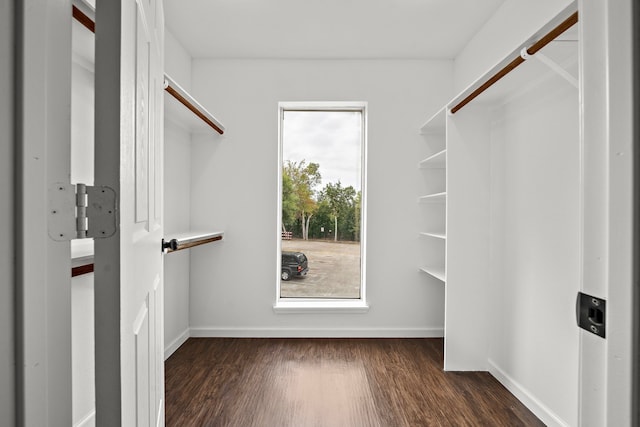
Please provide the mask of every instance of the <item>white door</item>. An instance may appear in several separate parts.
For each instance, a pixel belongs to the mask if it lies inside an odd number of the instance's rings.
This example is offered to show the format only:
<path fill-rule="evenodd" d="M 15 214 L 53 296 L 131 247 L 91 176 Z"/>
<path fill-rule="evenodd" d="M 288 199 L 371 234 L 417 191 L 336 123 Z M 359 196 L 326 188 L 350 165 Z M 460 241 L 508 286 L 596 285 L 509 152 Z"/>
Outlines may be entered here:
<path fill-rule="evenodd" d="M 162 214 L 162 145 L 163 36 L 163 10 L 161 0 L 97 1 L 96 18 L 95 91 L 96 112 L 95 131 L 95 184 L 112 187 L 117 193 L 120 228 L 113 237 L 95 240 L 96 404 L 96 421 L 98 426 L 155 426 L 164 424 L 163 313 L 163 289 L 161 240 L 163 231 Z"/>

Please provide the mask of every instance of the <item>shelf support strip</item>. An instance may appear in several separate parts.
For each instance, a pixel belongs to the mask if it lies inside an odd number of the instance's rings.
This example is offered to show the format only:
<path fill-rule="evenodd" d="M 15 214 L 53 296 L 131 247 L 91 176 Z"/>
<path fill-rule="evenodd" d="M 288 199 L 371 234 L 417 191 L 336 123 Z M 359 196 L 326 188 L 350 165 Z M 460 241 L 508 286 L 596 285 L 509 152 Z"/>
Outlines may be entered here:
<path fill-rule="evenodd" d="M 545 65 L 558 74 L 576 88 L 580 87 L 577 79 L 571 74 L 557 63 L 548 57 L 541 53 L 537 53 L 536 55 L 527 55 L 536 59 L 540 62 Z"/>

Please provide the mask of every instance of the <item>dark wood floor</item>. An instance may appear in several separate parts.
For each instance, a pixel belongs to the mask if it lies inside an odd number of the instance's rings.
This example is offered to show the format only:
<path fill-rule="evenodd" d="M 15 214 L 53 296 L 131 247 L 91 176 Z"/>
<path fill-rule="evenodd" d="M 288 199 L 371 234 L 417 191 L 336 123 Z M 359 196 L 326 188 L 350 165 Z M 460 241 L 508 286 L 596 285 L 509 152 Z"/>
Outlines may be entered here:
<path fill-rule="evenodd" d="M 166 426 L 306 427 L 330 427 L 477 426 L 543 426 L 538 419 L 488 373 L 455 373 L 442 371 L 443 343 L 440 339 L 197 339 L 191 338 L 166 361 Z"/>

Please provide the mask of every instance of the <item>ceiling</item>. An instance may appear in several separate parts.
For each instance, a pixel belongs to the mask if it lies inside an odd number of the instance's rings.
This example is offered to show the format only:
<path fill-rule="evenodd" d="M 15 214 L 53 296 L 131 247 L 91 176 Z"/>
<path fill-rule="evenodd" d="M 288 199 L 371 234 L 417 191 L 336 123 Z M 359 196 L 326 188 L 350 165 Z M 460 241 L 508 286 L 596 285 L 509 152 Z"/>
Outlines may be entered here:
<path fill-rule="evenodd" d="M 300 59 L 429 58 L 454 58 L 505 0 L 164 0 L 166 26 L 194 58 L 281 58 Z"/>

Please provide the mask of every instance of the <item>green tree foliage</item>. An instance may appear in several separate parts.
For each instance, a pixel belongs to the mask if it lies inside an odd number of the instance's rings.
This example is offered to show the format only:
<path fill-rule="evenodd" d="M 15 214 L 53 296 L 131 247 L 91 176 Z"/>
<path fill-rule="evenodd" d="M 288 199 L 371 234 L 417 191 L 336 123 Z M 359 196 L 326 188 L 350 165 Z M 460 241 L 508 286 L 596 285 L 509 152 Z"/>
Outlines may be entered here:
<path fill-rule="evenodd" d="M 298 196 L 294 189 L 293 183 L 291 177 L 287 174 L 283 174 L 282 179 L 282 223 L 283 231 L 287 231 L 295 221 L 299 202 Z"/>
<path fill-rule="evenodd" d="M 328 183 L 319 193 L 315 189 L 321 181 L 320 165 L 316 163 L 308 163 L 304 160 L 299 162 L 286 161 L 283 168 L 282 183 L 282 221 L 283 231 L 293 231 L 295 236 L 306 240 L 310 238 L 317 239 L 331 238 L 336 241 L 340 240 L 359 241 L 361 229 L 361 205 L 362 195 L 351 186 L 343 187 L 340 181 L 336 183 Z"/>
<path fill-rule="evenodd" d="M 361 219 L 361 214 L 362 194 L 360 190 L 355 197 L 353 208 L 353 225 L 351 230 L 353 234 L 355 241 L 360 241 Z"/>
<path fill-rule="evenodd" d="M 333 231 L 333 226 L 334 222 L 330 207 L 327 201 L 320 199 L 317 204 L 317 209 L 313 218 L 309 232 L 309 237 L 315 239 L 324 239 L 328 237 L 332 237 L 333 233 L 330 234 L 330 230 Z"/>
<path fill-rule="evenodd" d="M 354 240 L 353 231 L 355 227 L 354 221 L 355 221 L 354 211 L 355 207 L 356 191 L 352 186 L 342 187 L 341 182 L 339 181 L 336 183 L 328 183 L 321 192 L 319 198 L 327 203 L 330 209 L 333 220 L 333 232 L 335 242 L 340 238 L 342 240 Z"/>
<path fill-rule="evenodd" d="M 303 239 L 307 240 L 310 223 L 312 217 L 316 209 L 315 188 L 321 181 L 321 175 L 319 169 L 319 164 L 311 162 L 308 165 L 305 160 L 298 162 L 286 161 L 283 170 L 283 225 L 285 216 L 284 208 L 285 204 L 285 196 L 284 192 L 285 184 L 285 180 L 289 181 L 291 185 L 291 191 L 287 196 L 287 207 L 295 206 L 295 218 L 299 221 L 302 237 Z M 293 208 L 287 214 L 294 212 Z"/>

